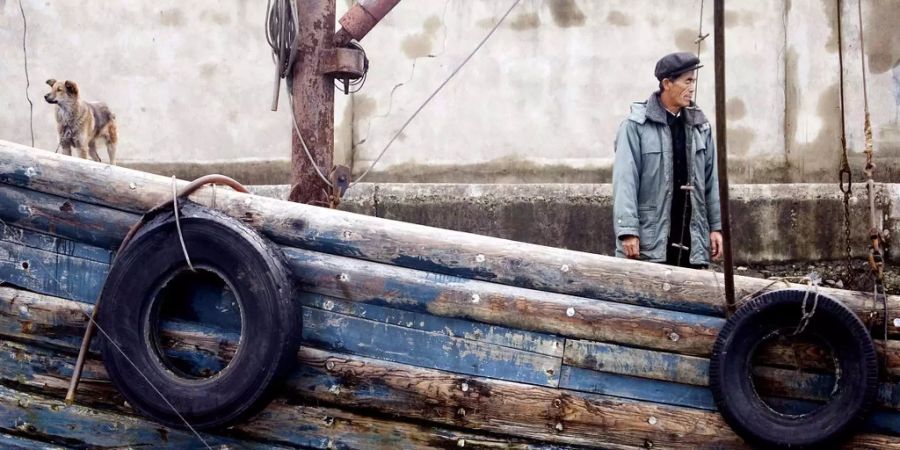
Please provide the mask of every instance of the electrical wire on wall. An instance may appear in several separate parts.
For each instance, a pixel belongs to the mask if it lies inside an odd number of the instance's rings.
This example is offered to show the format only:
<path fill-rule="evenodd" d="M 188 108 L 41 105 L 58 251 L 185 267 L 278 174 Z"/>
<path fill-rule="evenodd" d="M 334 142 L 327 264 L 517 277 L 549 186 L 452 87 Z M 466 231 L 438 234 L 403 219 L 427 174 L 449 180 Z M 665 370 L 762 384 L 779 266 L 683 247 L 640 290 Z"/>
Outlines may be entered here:
<path fill-rule="evenodd" d="M 23 23 L 23 30 L 22 45 L 24 57 L 24 69 L 26 81 L 25 95 L 29 105 L 30 115 L 30 130 L 31 146 L 34 147 L 33 107 L 33 103 L 29 95 L 30 82 L 28 70 L 28 63 L 26 42 L 27 38 L 27 22 L 23 6 L 21 0 L 18 1 Z"/>

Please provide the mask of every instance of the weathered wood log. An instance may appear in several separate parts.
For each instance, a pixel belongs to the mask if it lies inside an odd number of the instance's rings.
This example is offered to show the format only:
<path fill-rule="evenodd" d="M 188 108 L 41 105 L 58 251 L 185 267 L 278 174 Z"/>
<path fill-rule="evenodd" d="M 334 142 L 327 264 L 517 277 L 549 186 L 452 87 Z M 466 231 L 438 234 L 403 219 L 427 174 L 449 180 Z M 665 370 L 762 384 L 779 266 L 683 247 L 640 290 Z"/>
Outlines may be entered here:
<path fill-rule="evenodd" d="M 658 349 L 695 355 L 708 355 L 723 320 L 719 318 L 558 294 L 438 274 L 310 251 L 284 247 L 283 251 L 288 259 L 297 282 L 306 290 L 360 303 L 373 303 L 444 317 L 470 319 L 511 328 Z M 6 269 L 0 264 L 0 275 L 21 286 L 58 296 L 93 303 L 99 294 L 109 266 L 72 256 L 55 254 L 23 246 L 16 239 L 4 241 L 12 256 Z M 29 257 L 37 261 L 48 261 L 28 272 L 18 267 Z M 34 232 L 7 226 L 8 233 L 17 236 L 32 236 Z M 86 265 L 91 267 L 69 277 L 57 277 Z M 79 284 L 60 285 L 57 280 L 85 280 Z"/>
<path fill-rule="evenodd" d="M 71 447 L 89 448 L 123 446 L 145 446 L 179 448 L 189 448 L 196 447 L 200 444 L 197 438 L 189 433 L 165 428 L 143 419 L 125 415 L 108 413 L 76 405 L 67 406 L 60 400 L 14 390 L 0 386 L 0 429 L 13 430 L 21 436 Z M 211 445 L 246 445 L 250 448 L 268 448 L 266 445 L 219 436 L 205 435 L 204 439 Z"/>
<path fill-rule="evenodd" d="M 391 325 L 467 339 L 559 358 L 562 357 L 566 341 L 563 337 L 482 323 L 449 317 L 434 316 L 429 314 L 363 303 L 342 300 L 335 297 L 304 293 L 296 297 L 301 304 L 315 308 L 334 312 L 339 314 L 371 320 Z"/>
<path fill-rule="evenodd" d="M 725 312 L 721 277 L 708 272 L 588 254 L 421 226 L 292 203 L 218 189 L 214 207 L 248 223 L 281 244 L 434 272 L 553 292 L 681 311 L 721 315 Z M 54 154 L 0 140 L 0 182 L 131 212 L 142 212 L 171 196 L 171 180 L 164 177 Z M 868 293 L 821 288 L 821 292 L 839 299 L 863 317 L 876 313 L 876 322 L 881 323 L 884 319 Z M 735 289 L 739 298 L 770 287 L 770 281 L 736 276 Z M 900 297 L 890 296 L 888 300 L 888 319 L 900 317 Z M 212 189 L 208 188 L 191 197 L 197 202 L 212 204 Z"/>
<path fill-rule="evenodd" d="M 360 408 L 482 430 L 507 433 L 555 442 L 600 447 L 606 443 L 635 447 L 652 445 L 657 448 L 746 448 L 716 413 L 688 408 L 674 407 L 565 390 L 525 386 L 514 383 L 466 377 L 375 360 L 302 348 L 301 359 L 306 370 L 290 383 L 307 397 L 345 407 Z M 900 446 L 900 439 L 886 436 L 865 436 L 866 443 L 876 438 L 876 445 Z M 857 441 L 847 445 L 851 448 L 861 444 Z"/>
<path fill-rule="evenodd" d="M 64 447 L 53 445 L 46 442 L 38 441 L 22 437 L 4 433 L 0 433 L 0 448 L 13 449 L 19 450 L 30 449 L 55 450 L 64 450 Z"/>
<path fill-rule="evenodd" d="M 559 385 L 561 358 L 542 355 L 493 344 L 448 336 L 443 333 L 432 333 L 336 314 L 323 310 L 303 308 L 303 341 L 309 345 L 378 358 L 416 366 L 429 367 L 459 373 L 554 387 Z"/>
<path fill-rule="evenodd" d="M 564 367 L 560 367 L 560 353 L 552 357 L 518 349 L 535 347 L 526 343 L 533 337 L 514 332 L 483 342 L 481 333 L 465 335 L 470 328 L 449 321 L 444 329 L 426 328 L 427 316 L 382 308 L 354 309 L 358 305 L 319 295 L 302 295 L 299 300 L 305 305 L 303 338 L 307 345 L 414 365 L 541 385 L 557 386 L 615 396 L 713 410 L 712 397 L 707 389 L 708 359 L 594 342 L 569 340 L 565 344 Z M 68 352 L 74 352 L 91 306 L 7 288 L 0 288 L 0 335 L 22 342 L 35 343 Z M 185 324 L 167 322 L 162 325 L 163 340 L 176 360 L 210 370 L 220 370 L 235 352 L 238 336 L 211 330 L 195 323 Z M 823 399 L 833 383 L 822 376 L 813 377 L 797 372 L 768 368 L 761 379 L 761 390 L 782 396 L 806 399 Z M 884 408 L 900 410 L 900 387 L 895 383 L 883 383 L 877 402 Z"/>
<path fill-rule="evenodd" d="M 509 441 L 521 443 L 511 448 L 556 448 L 533 441 L 544 436 L 561 445 L 577 443 L 608 448 L 638 448 L 651 442 L 658 448 L 691 448 L 702 435 L 682 443 L 679 432 L 694 435 L 696 430 L 690 421 L 699 420 L 696 428 L 718 434 L 725 426 L 715 413 L 688 408 L 669 407 L 563 390 L 531 387 L 515 383 L 486 380 L 303 347 L 300 360 L 318 362 L 295 374 L 286 393 L 296 398 L 332 404 L 338 407 L 426 420 L 448 426 L 460 426 L 503 434 L 503 438 L 412 425 L 349 413 L 333 407 L 310 410 L 309 406 L 292 406 L 279 400 L 250 421 L 235 427 L 229 434 L 232 439 L 248 439 L 285 445 L 309 445 L 315 448 L 326 448 L 329 439 L 333 445 L 368 442 L 368 446 L 350 448 L 395 448 L 396 443 L 409 440 L 411 448 L 447 448 L 465 439 L 467 445 L 481 443 L 487 447 Z M 7 355 L 21 367 L 20 384 L 60 398 L 64 395 L 67 376 L 74 361 L 74 353 L 63 355 L 20 344 L 0 342 L 0 367 L 13 367 Z M 92 361 L 88 366 L 89 383 L 93 388 L 92 407 L 119 413 L 112 415 L 95 411 L 88 417 L 64 417 L 65 423 L 78 422 L 82 427 L 99 426 L 80 423 L 98 416 L 118 418 L 121 413 L 130 411 L 121 402 L 98 362 Z M 714 440 L 693 448 L 746 448 L 725 429 Z M 856 437 L 852 444 L 893 445 L 900 439 L 869 434 Z M 33 431 L 42 431 L 50 418 L 40 414 L 31 416 Z M 112 433 L 106 439 L 132 438 L 129 427 L 118 433 Z M 517 439 L 516 434 L 531 439 L 531 446 Z M 59 412 L 67 413 L 59 400 L 55 400 Z M 3 406 L 3 396 L 0 390 L 0 410 Z M 18 391 L 17 398 L 29 395 Z"/>
<path fill-rule="evenodd" d="M 293 405 L 279 398 L 265 410 L 247 422 L 236 425 L 229 431 L 230 442 L 240 448 L 267 447 L 271 445 L 300 446 L 307 448 L 412 448 L 418 449 L 447 448 L 457 446 L 463 441 L 465 448 L 511 448 L 552 450 L 564 447 L 508 437 L 499 438 L 480 434 L 411 424 L 400 421 L 360 415 L 338 409 L 304 405 Z M 38 397 L 57 405 L 65 394 L 74 359 L 74 353 L 64 354 L 33 346 L 0 341 L 0 375 L 7 385 L 12 379 L 19 390 L 7 392 L 18 397 Z M 102 365 L 98 360 L 91 358 L 86 361 L 85 376 L 79 403 L 93 414 L 83 417 L 75 413 L 51 419 L 57 421 L 77 423 L 82 428 L 106 425 L 108 418 L 124 417 L 131 419 L 134 414 L 110 382 Z M 115 446 L 134 445 L 132 427 L 121 428 L 109 432 L 107 437 Z M 32 434 L 42 439 L 55 439 L 60 437 L 43 433 L 48 418 L 39 416 L 42 420 L 30 422 Z M 184 441 L 165 442 L 165 436 L 171 430 L 152 424 L 155 429 L 161 430 L 160 439 L 154 442 L 142 441 L 146 445 L 180 447 Z M 68 434 L 62 434 L 68 444 L 73 445 L 78 437 Z M 55 412 L 66 412 L 65 408 L 55 405 Z M 4 408 L 2 390 L 0 390 L 0 408 Z M 213 436 L 210 443 L 220 442 L 217 436 Z M 190 442 L 189 448 L 198 445 Z M 93 419 L 99 423 L 89 424 Z M 96 441 L 88 441 L 92 446 Z"/>
<path fill-rule="evenodd" d="M 426 312 L 436 316 L 471 319 L 507 327 L 580 338 L 609 341 L 698 355 L 708 354 L 723 319 L 551 293 L 443 275 L 315 252 L 284 247 L 284 251 L 289 260 L 296 279 L 307 290 L 358 302 L 375 302 L 416 312 Z M 72 256 L 53 254 L 19 244 L 19 236 L 31 236 L 37 233 L 9 226 L 5 228 L 16 238 L 4 241 L 11 254 L 7 269 L 0 265 L 0 275 L 20 286 L 54 295 L 93 303 L 99 294 L 109 266 Z M 47 262 L 28 271 L 20 270 L 20 266 L 30 260 Z M 68 285 L 60 285 L 57 280 L 69 281 Z M 66 277 L 73 268 L 79 272 Z"/>
<path fill-rule="evenodd" d="M 115 249 L 133 223 L 138 221 L 140 215 L 111 208 L 74 200 L 63 196 L 53 195 L 0 183 L 0 217 L 7 225 L 45 232 L 64 237 L 72 241 L 106 249 Z M 109 262 L 109 252 L 105 251 L 106 261 L 100 262 Z"/>

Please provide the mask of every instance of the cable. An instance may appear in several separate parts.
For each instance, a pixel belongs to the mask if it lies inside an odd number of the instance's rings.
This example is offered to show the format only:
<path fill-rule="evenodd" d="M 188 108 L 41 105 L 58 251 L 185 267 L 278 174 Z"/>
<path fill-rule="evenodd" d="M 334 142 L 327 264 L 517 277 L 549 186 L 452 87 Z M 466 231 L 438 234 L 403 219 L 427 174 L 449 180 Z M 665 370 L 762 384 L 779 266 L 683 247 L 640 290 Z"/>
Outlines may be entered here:
<path fill-rule="evenodd" d="M 267 0 L 266 24 L 265 28 L 267 41 L 272 50 L 272 58 L 276 65 L 275 82 L 273 94 L 272 112 L 277 110 L 280 79 L 285 78 L 290 75 L 299 43 L 299 31 L 297 27 L 299 20 L 297 11 L 292 5 L 292 0 L 275 0 L 274 5 L 272 0 Z"/>
<path fill-rule="evenodd" d="M 27 32 L 27 22 L 23 6 L 21 0 L 18 1 L 23 21 L 23 32 L 22 45 L 24 57 L 24 68 L 26 83 L 25 95 L 30 107 L 30 122 L 31 142 L 31 146 L 34 147 L 34 137 L 33 114 L 33 103 L 30 98 L 28 90 L 30 87 L 30 81 L 28 73 L 28 64 L 26 44 Z"/>
<path fill-rule="evenodd" d="M 514 0 L 511 5 L 504 14 L 467 57 L 462 62 L 437 88 L 415 111 L 392 137 L 378 156 L 364 173 L 350 185 L 353 186 L 362 181 L 371 170 L 378 162 L 392 144 L 418 114 L 468 62 L 480 49 L 499 27 L 511 12 L 520 2 L 520 0 Z"/>

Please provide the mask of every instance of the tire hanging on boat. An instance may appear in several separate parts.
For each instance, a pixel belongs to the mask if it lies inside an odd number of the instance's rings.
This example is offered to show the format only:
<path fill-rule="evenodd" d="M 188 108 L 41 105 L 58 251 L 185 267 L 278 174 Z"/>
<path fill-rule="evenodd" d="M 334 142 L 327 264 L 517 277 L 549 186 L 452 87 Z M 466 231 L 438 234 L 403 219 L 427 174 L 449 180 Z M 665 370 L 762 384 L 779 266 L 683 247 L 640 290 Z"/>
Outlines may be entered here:
<path fill-rule="evenodd" d="M 190 273 L 193 277 L 180 242 L 175 218 L 171 209 L 148 220 L 116 259 L 102 290 L 98 322 L 107 335 L 100 341 L 103 359 L 111 379 L 130 404 L 140 413 L 169 426 L 186 428 L 185 420 L 192 428 L 203 429 L 221 427 L 251 415 L 266 406 L 279 379 L 293 366 L 299 343 L 301 316 L 292 299 L 292 284 L 280 250 L 242 223 L 223 214 L 190 202 L 183 202 L 179 209 L 181 233 L 194 269 L 219 278 L 233 296 L 240 314 L 240 339 L 236 352 L 226 366 L 217 373 L 206 378 L 194 376 L 173 366 L 162 349 L 160 335 L 160 292 L 180 274 Z"/>
<path fill-rule="evenodd" d="M 742 306 L 727 322 L 720 332 L 714 346 L 710 364 L 710 386 L 718 409 L 731 428 L 747 441 L 763 448 L 824 448 L 840 442 L 862 424 L 876 397 L 878 368 L 874 344 L 865 326 L 853 312 L 838 301 L 819 294 L 814 314 L 801 334 L 817 338 L 831 350 L 835 365 L 836 381 L 827 403 L 803 414 L 775 411 L 762 399 L 754 386 L 752 375 L 754 354 L 766 340 L 780 336 L 790 336 L 796 331 L 802 316 L 801 306 L 806 295 L 809 310 L 816 294 L 802 290 L 790 289 L 766 293 Z"/>

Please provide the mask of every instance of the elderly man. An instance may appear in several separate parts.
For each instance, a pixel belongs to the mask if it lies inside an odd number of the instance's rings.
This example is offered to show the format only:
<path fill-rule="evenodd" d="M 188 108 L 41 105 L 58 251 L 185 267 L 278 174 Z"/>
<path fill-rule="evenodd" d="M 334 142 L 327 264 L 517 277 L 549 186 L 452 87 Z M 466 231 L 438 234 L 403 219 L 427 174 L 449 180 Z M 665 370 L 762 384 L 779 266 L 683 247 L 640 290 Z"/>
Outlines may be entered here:
<path fill-rule="evenodd" d="M 722 240 L 716 157 L 710 124 L 704 114 L 692 101 L 695 88 L 696 70 L 702 67 L 698 58 L 690 53 L 674 53 L 661 58 L 654 69 L 660 90 L 652 94 L 647 101 L 632 104 L 630 113 L 620 126 L 615 143 L 615 161 L 613 169 L 614 226 L 617 243 L 616 255 L 683 267 L 706 268 L 712 260 L 720 260 L 722 252 Z"/>

